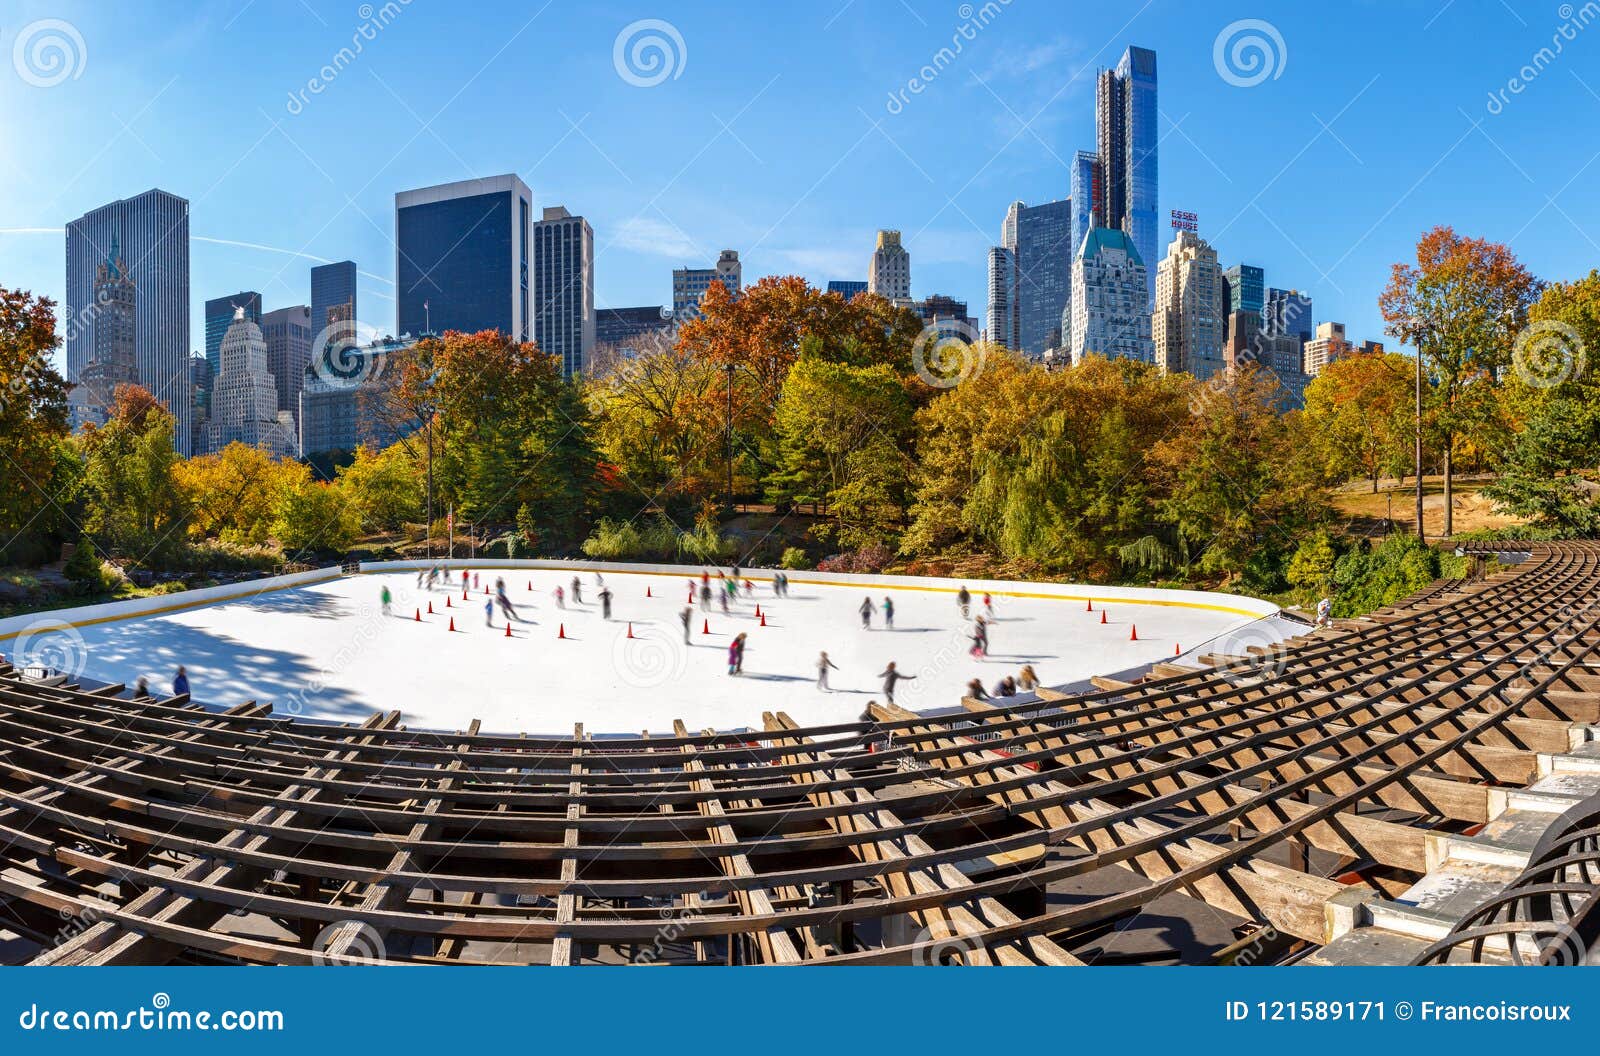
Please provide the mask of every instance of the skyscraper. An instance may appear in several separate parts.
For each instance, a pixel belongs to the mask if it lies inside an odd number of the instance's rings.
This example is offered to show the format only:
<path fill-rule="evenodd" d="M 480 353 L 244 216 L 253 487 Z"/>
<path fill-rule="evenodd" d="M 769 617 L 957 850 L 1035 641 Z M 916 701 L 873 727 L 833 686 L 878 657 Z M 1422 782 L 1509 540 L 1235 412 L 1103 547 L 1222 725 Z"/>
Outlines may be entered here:
<path fill-rule="evenodd" d="M 1015 349 L 1021 345 L 1015 300 L 1016 286 L 1016 257 L 1013 249 L 1002 245 L 991 247 L 988 252 L 988 298 L 985 319 L 986 336 L 989 341 L 1009 349 Z"/>
<path fill-rule="evenodd" d="M 1222 277 L 1215 250 L 1193 231 L 1178 229 L 1166 255 L 1158 265 L 1152 333 L 1157 363 L 1169 373 L 1187 372 L 1199 380 L 1208 380 L 1223 369 L 1224 327 Z"/>
<path fill-rule="evenodd" d="M 1259 320 L 1264 311 L 1264 271 L 1261 267 L 1245 264 L 1236 264 L 1223 271 L 1224 284 L 1223 293 L 1224 297 L 1223 314 L 1225 318 L 1238 310 L 1255 313 Z"/>
<path fill-rule="evenodd" d="M 207 448 L 211 452 L 219 451 L 234 441 L 262 448 L 274 455 L 294 454 L 293 419 L 286 411 L 280 418 L 275 381 L 267 368 L 267 346 L 260 327 L 240 307 L 222 340 L 220 352 L 221 368 L 213 383 Z"/>
<path fill-rule="evenodd" d="M 515 174 L 509 174 L 397 192 L 395 199 L 396 287 L 396 327 L 398 334 L 493 329 L 516 341 L 531 341 L 530 272 L 532 205 L 530 189 Z"/>
<path fill-rule="evenodd" d="M 1330 364 L 1351 354 L 1355 350 L 1346 337 L 1346 329 L 1343 323 L 1330 321 L 1319 324 L 1316 329 L 1314 338 L 1304 344 L 1304 370 L 1308 375 L 1317 376 Z"/>
<path fill-rule="evenodd" d="M 313 336 L 310 324 L 311 312 L 309 306 L 299 305 L 268 312 L 260 323 L 267 350 L 267 368 L 273 377 L 277 394 L 277 408 L 298 418 L 300 389 L 304 371 L 309 361 Z"/>
<path fill-rule="evenodd" d="M 1088 354 L 1136 359 L 1145 362 L 1153 362 L 1147 271 L 1130 236 L 1121 230 L 1098 227 L 1091 229 L 1073 264 L 1073 289 L 1070 307 L 1071 323 L 1069 344 L 1072 363 L 1079 364 Z"/>
<path fill-rule="evenodd" d="M 1262 323 L 1262 332 L 1271 335 L 1295 335 L 1303 342 L 1312 340 L 1314 327 L 1313 318 L 1313 304 L 1311 296 L 1300 291 L 1269 288 L 1265 292 Z"/>
<path fill-rule="evenodd" d="M 868 292 L 868 282 L 861 280 L 828 280 L 826 287 L 826 293 L 837 293 L 846 301 L 853 299 L 857 294 Z"/>
<path fill-rule="evenodd" d="M 1102 174 L 1099 162 L 1099 155 L 1094 152 L 1078 150 L 1075 154 L 1071 163 L 1070 196 L 1072 211 L 1071 255 L 1075 257 L 1082 246 L 1085 238 L 1096 222 L 1097 211 L 1103 198 L 1101 183 Z"/>
<path fill-rule="evenodd" d="M 118 235 L 114 234 L 107 260 L 98 267 L 93 301 L 97 310 L 93 335 L 93 352 L 90 360 L 81 370 L 76 387 L 72 390 L 70 403 L 74 428 L 89 422 L 104 424 L 118 386 L 138 383 L 136 340 L 136 291 L 120 252 Z"/>
<path fill-rule="evenodd" d="M 135 292 L 135 350 L 140 383 L 166 405 L 175 419 L 175 443 L 180 454 L 190 454 L 194 409 L 189 387 L 189 206 L 186 199 L 156 189 L 97 208 L 70 222 L 66 229 L 66 267 L 64 331 L 68 379 L 75 382 L 93 354 L 95 317 L 94 289 L 99 267 L 109 256 L 113 234 L 119 237 L 119 249 Z"/>
<path fill-rule="evenodd" d="M 698 316 L 700 301 L 713 282 L 721 282 L 730 296 L 737 298 L 742 290 L 742 266 L 737 251 L 724 248 L 712 268 L 674 268 L 672 275 L 672 305 L 675 317 L 682 322 Z"/>
<path fill-rule="evenodd" d="M 896 230 L 878 230 L 876 246 L 869 267 L 868 290 L 900 305 L 908 305 L 911 297 L 910 262 L 909 253 L 902 245 L 900 232 Z"/>
<path fill-rule="evenodd" d="M 236 309 L 243 308 L 247 318 L 260 326 L 262 319 L 262 295 L 257 291 L 240 291 L 226 296 L 208 299 L 204 304 L 205 354 L 213 376 L 220 372 L 220 347 L 223 337 L 233 322 Z"/>
<path fill-rule="evenodd" d="M 357 270 L 355 262 L 347 260 L 311 267 L 311 300 L 308 321 L 313 343 L 334 324 L 347 324 L 338 331 L 345 336 L 354 336 L 354 324 L 357 320 Z M 322 339 L 325 345 L 333 335 L 329 334 Z"/>
<path fill-rule="evenodd" d="M 533 225 L 533 336 L 542 351 L 559 358 L 565 376 L 580 374 L 594 345 L 596 320 L 594 302 L 594 256 L 592 228 L 583 217 L 571 215 L 565 207 L 545 207 L 540 221 Z"/>
<path fill-rule="evenodd" d="M 1156 53 L 1146 48 L 1128 47 L 1113 70 L 1100 70 L 1096 86 L 1096 123 L 1100 197 L 1095 204 L 1095 222 L 1099 226 L 1127 231 L 1144 262 L 1158 258 L 1158 126 Z"/>
<path fill-rule="evenodd" d="M 1073 203 L 1069 198 L 1030 207 L 1019 201 L 1011 204 L 1002 226 L 1001 245 L 989 255 L 990 306 L 986 318 L 991 340 L 1033 357 L 1041 357 L 1048 348 L 1062 347 L 1062 323 L 1071 295 Z"/>

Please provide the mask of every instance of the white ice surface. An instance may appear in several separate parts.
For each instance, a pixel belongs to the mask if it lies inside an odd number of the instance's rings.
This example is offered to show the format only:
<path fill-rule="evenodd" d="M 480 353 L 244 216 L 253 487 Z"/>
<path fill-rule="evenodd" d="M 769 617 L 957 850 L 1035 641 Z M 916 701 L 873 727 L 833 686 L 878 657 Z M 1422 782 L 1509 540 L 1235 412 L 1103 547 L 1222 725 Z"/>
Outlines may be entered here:
<path fill-rule="evenodd" d="M 584 604 L 572 604 L 569 570 L 507 570 L 508 594 L 522 617 L 507 640 L 499 613 L 491 630 L 484 625 L 485 592 L 501 572 L 480 571 L 482 587 L 463 603 L 460 585 L 426 591 L 409 572 L 358 575 L 217 604 L 83 627 L 88 677 L 132 685 L 142 675 L 166 692 L 177 664 L 187 665 L 195 700 L 216 706 L 270 700 L 275 714 L 360 722 L 375 711 L 399 709 L 410 727 L 459 731 L 477 717 L 486 731 L 568 735 L 577 721 L 590 733 L 670 732 L 673 719 L 682 719 L 691 730 L 760 727 L 762 711 L 785 711 L 803 725 L 853 721 L 870 699 L 882 700 L 880 673 L 889 660 L 917 679 L 900 683 L 895 702 L 914 711 L 957 705 L 970 678 L 981 677 L 986 688 L 1030 662 L 1046 685 L 1059 685 L 1160 660 L 1252 623 L 1254 618 L 1205 609 L 1133 604 L 1110 604 L 1106 626 L 1078 600 L 996 596 L 989 657 L 975 660 L 953 591 L 893 590 L 896 629 L 882 628 L 883 587 L 869 588 L 876 609 L 871 630 L 862 630 L 857 610 L 867 588 L 796 583 L 789 598 L 775 598 L 765 582 L 724 615 L 715 601 L 708 614 L 694 607 L 692 644 L 685 648 L 678 619 L 690 580 L 682 576 L 609 573 L 605 580 L 614 593 L 612 622 L 601 620 L 594 572 L 581 573 Z M 744 674 L 726 674 L 727 644 L 740 631 L 748 632 Z M 833 693 L 815 689 L 816 657 L 825 648 L 839 669 L 830 673 Z M 391 615 L 383 617 L 378 601 L 384 584 L 395 594 Z M 565 610 L 557 608 L 552 592 L 559 583 L 569 591 Z M 768 627 L 758 626 L 756 604 L 767 614 Z M 974 611 L 981 611 L 982 587 L 974 590 Z"/>

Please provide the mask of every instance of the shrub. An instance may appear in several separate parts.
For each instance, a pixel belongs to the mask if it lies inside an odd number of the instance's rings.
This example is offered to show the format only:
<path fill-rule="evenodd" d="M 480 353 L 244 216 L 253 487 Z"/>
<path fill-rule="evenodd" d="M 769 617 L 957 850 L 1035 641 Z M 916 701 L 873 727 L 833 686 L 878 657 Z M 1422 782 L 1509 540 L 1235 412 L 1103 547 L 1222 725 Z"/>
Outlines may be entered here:
<path fill-rule="evenodd" d="M 784 570 L 804 570 L 808 568 L 810 563 L 806 553 L 801 547 L 786 547 L 782 554 L 778 565 Z"/>
<path fill-rule="evenodd" d="M 1364 544 L 1341 557 L 1334 565 L 1333 578 L 1336 593 L 1333 606 L 1334 615 L 1344 617 L 1361 615 L 1389 605 L 1424 588 L 1440 576 L 1440 554 L 1412 535 L 1393 535 L 1374 549 Z"/>
<path fill-rule="evenodd" d="M 881 544 L 872 544 L 848 553 L 830 556 L 818 564 L 818 571 L 860 574 L 877 574 L 889 567 L 894 558 L 894 553 L 888 546 Z"/>
<path fill-rule="evenodd" d="M 123 580 L 120 570 L 100 558 L 99 554 L 89 539 L 84 537 L 79 543 L 71 556 L 63 567 L 63 575 L 74 584 L 75 589 L 78 593 L 91 595 L 105 593 L 120 585 Z"/>

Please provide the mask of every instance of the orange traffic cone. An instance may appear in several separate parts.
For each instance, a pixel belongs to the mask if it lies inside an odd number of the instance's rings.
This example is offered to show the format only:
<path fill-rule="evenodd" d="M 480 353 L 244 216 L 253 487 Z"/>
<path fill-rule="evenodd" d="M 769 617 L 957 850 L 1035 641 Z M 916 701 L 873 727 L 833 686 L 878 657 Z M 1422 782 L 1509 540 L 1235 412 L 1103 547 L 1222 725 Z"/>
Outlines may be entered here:
<path fill-rule="evenodd" d="M 453 607 L 451 599 L 448 595 L 446 601 L 446 607 L 451 608 Z"/>
<path fill-rule="evenodd" d="M 513 637 L 512 629 L 509 621 L 506 626 L 505 632 L 504 636 L 508 638 Z"/>
<path fill-rule="evenodd" d="M 464 587 L 463 594 L 463 600 L 465 601 L 469 600 L 469 593 L 468 589 Z"/>
<path fill-rule="evenodd" d="M 1103 625 L 1108 623 L 1105 610 L 1101 610 L 1101 618 L 1100 623 Z"/>
<path fill-rule="evenodd" d="M 417 609 L 414 616 L 414 622 L 420 622 L 420 609 Z"/>
<path fill-rule="evenodd" d="M 453 617 L 449 621 L 448 632 L 454 632 L 455 630 L 453 619 Z"/>
<path fill-rule="evenodd" d="M 435 613 L 432 605 L 431 600 L 428 603 L 428 611 L 430 615 Z"/>
<path fill-rule="evenodd" d="M 1136 625 L 1132 625 L 1130 632 L 1130 641 L 1138 641 L 1138 638 Z"/>
<path fill-rule="evenodd" d="M 1094 612 L 1092 601 L 1092 599 L 1086 599 L 1086 611 L 1090 612 Z"/>
<path fill-rule="evenodd" d="M 758 603 L 756 607 L 755 614 L 758 617 L 762 617 L 762 611 Z"/>
<path fill-rule="evenodd" d="M 527 590 L 531 592 L 533 589 L 531 582 L 531 579 L 527 583 Z"/>
<path fill-rule="evenodd" d="M 626 638 L 632 639 L 635 637 L 632 630 L 631 621 L 629 621 L 627 627 L 627 631 Z"/>
<path fill-rule="evenodd" d="M 647 584 L 646 597 L 649 598 L 653 597 L 650 586 Z"/>
<path fill-rule="evenodd" d="M 564 622 L 558 626 L 558 639 L 565 639 L 566 637 L 564 631 Z"/>
<path fill-rule="evenodd" d="M 709 623 L 708 619 L 703 621 L 702 635 L 708 635 L 712 632 L 709 631 Z"/>
<path fill-rule="evenodd" d="M 1178 656 L 1182 654 L 1181 645 L 1175 644 L 1174 651 L 1174 656 Z"/>
<path fill-rule="evenodd" d="M 767 625 L 765 614 L 761 614 L 759 626 L 762 627 L 766 627 Z"/>

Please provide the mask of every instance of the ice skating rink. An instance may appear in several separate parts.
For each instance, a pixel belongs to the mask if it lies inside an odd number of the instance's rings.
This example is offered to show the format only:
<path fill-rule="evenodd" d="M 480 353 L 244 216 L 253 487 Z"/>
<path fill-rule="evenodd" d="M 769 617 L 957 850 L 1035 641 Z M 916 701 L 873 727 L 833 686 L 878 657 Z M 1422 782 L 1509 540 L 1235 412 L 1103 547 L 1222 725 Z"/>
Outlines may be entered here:
<path fill-rule="evenodd" d="M 691 580 L 685 575 L 602 572 L 614 598 L 612 620 L 602 620 L 594 570 L 476 569 L 480 584 L 464 601 L 458 571 L 451 587 L 420 588 L 414 571 L 360 574 L 164 613 L 82 626 L 86 677 L 133 686 L 141 675 L 165 692 L 179 663 L 187 666 L 195 700 L 214 706 L 268 700 L 278 715 L 359 722 L 375 711 L 398 710 L 413 729 L 461 730 L 477 718 L 485 731 L 568 735 L 580 721 L 588 734 L 666 732 L 681 718 L 690 730 L 760 728 L 763 711 L 784 711 L 802 724 L 853 721 L 869 700 L 883 700 L 879 675 L 889 660 L 916 679 L 899 683 L 895 702 L 914 711 L 956 706 L 973 676 L 987 687 L 1029 663 L 1048 687 L 1164 659 L 1257 622 L 1249 612 L 1111 601 L 1086 612 L 1082 586 L 1076 599 L 995 593 L 988 657 L 969 655 L 971 623 L 960 619 L 954 583 L 902 588 L 810 582 L 795 572 L 788 597 L 775 597 L 764 572 L 725 614 L 715 600 L 706 612 L 696 600 L 687 647 L 679 619 Z M 501 575 L 519 612 L 508 639 L 500 612 L 485 626 L 486 594 Z M 726 674 L 727 646 L 739 631 L 749 634 L 743 675 Z M 816 689 L 816 658 L 825 649 L 839 669 L 831 672 L 832 693 Z M 872 627 L 863 630 L 858 610 L 867 595 L 875 602 Z M 883 627 L 882 600 L 895 599 L 895 628 Z M 973 614 L 982 612 L 983 584 L 973 583 Z M 387 616 L 379 606 L 386 585 L 395 599 Z M 573 575 L 582 583 L 582 603 L 570 597 Z M 553 593 L 558 584 L 569 593 L 561 609 Z M 1195 595 L 1198 604 L 1218 602 L 1216 595 Z M 1241 609 L 1263 608 L 1239 598 Z"/>

